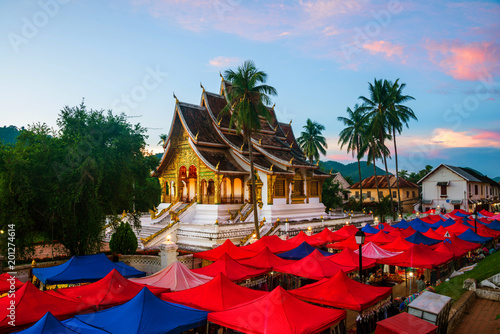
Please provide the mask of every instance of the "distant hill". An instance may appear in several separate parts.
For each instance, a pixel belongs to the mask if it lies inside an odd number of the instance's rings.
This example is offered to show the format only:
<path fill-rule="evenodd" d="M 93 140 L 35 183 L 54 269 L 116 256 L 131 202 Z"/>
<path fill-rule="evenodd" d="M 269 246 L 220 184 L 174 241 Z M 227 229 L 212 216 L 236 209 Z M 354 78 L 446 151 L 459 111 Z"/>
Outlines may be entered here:
<path fill-rule="evenodd" d="M 16 126 L 10 125 L 11 126 L 6 126 L 0 127 L 0 142 L 4 144 L 14 144 L 16 143 L 16 139 L 22 129 L 18 129 Z"/>
<path fill-rule="evenodd" d="M 358 165 L 357 162 L 350 163 L 346 165 L 336 161 L 327 161 L 325 162 L 321 161 L 320 166 L 322 170 L 328 172 L 332 169 L 332 173 L 339 172 L 345 177 L 343 178 L 350 177 L 354 183 L 359 181 Z M 366 161 L 361 161 L 361 174 L 363 179 L 374 175 L 373 165 L 367 166 Z M 385 171 L 377 166 L 377 175 L 385 175 Z M 392 175 L 391 173 L 388 174 Z"/>
<path fill-rule="evenodd" d="M 500 182 L 500 176 L 496 177 L 492 179 L 496 182 Z"/>

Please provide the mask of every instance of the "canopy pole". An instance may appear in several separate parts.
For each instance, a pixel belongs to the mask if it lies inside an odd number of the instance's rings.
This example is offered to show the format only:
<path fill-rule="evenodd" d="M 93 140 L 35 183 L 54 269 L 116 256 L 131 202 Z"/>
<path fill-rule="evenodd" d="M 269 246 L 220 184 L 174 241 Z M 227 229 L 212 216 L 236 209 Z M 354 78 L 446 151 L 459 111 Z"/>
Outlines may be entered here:
<path fill-rule="evenodd" d="M 209 321 L 207 321 L 206 332 L 206 334 L 209 334 Z"/>

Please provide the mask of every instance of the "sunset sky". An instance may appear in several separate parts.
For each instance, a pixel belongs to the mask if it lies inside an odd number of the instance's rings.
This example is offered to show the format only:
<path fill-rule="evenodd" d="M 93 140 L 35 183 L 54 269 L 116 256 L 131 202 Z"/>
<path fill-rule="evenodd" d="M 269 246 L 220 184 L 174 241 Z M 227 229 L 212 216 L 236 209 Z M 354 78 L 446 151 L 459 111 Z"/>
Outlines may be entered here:
<path fill-rule="evenodd" d="M 159 135 L 169 131 L 175 104 L 172 92 L 183 102 L 199 103 L 201 94 L 200 81 L 208 91 L 218 92 L 220 83 L 219 71 L 236 67 L 248 58 L 268 74 L 268 83 L 276 88 L 279 94 L 274 100 L 280 122 L 292 122 L 296 137 L 308 118 L 323 124 L 329 147 L 326 159 L 345 163 L 353 161 L 352 156 L 339 149 L 337 142 L 342 127 L 336 117 L 345 115 L 345 109 L 359 102 L 358 96 L 368 94 L 368 83 L 377 77 L 407 83 L 405 92 L 417 99 L 408 104 L 418 116 L 419 122 L 412 121 L 399 139 L 400 168 L 416 172 L 428 164 L 436 166 L 440 163 L 472 167 L 492 177 L 500 176 L 500 4 L 496 1 L 341 1 L 303 0 L 299 1 L 185 0 L 36 0 L 0 1 L 0 125 L 26 126 L 36 122 L 44 122 L 54 127 L 60 108 L 80 104 L 84 96 L 87 107 L 127 113 L 131 122 L 139 122 L 148 129 L 150 149 L 159 152 Z"/>

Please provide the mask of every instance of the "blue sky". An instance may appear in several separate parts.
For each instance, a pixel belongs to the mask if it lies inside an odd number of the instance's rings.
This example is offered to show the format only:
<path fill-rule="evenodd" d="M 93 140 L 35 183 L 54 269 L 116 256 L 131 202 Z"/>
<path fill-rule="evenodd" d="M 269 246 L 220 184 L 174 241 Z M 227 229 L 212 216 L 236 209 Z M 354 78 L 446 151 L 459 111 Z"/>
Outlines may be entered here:
<path fill-rule="evenodd" d="M 353 107 L 359 96 L 367 94 L 368 82 L 375 78 L 398 79 L 407 84 L 405 92 L 417 99 L 409 103 L 419 118 L 399 138 L 400 168 L 415 172 L 428 164 L 435 166 L 442 162 L 460 166 L 470 166 L 492 177 L 500 176 L 500 37 L 500 3 L 484 1 L 449 2 L 443 1 L 339 1 L 307 0 L 295 1 L 187 0 L 88 0 L 13 0 L 0 2 L 0 114 L 0 125 L 24 126 L 37 122 L 44 122 L 54 127 L 60 109 L 80 103 L 83 96 L 88 107 L 99 109 L 113 109 L 131 116 L 130 120 L 148 127 L 150 149 L 158 152 L 159 134 L 168 132 L 174 108 L 173 91 L 182 102 L 200 103 L 200 81 L 208 91 L 218 91 L 220 82 L 219 71 L 234 67 L 251 58 L 258 67 L 268 73 L 268 83 L 278 90 L 275 109 L 281 121 L 292 122 L 297 137 L 308 117 L 323 124 L 329 145 L 327 158 L 345 163 L 353 161 L 351 156 L 339 149 L 337 142 L 341 126 L 336 117 L 345 115 L 346 106 Z"/>

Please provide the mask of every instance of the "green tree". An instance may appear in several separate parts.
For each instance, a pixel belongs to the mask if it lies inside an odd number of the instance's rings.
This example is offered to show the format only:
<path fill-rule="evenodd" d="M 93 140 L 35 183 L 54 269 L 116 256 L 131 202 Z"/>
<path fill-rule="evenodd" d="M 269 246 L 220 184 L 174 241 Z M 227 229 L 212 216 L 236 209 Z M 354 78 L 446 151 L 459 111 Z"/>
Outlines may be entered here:
<path fill-rule="evenodd" d="M 165 141 L 166 142 L 168 138 L 167 134 L 162 134 L 159 136 L 160 140 L 157 144 L 159 145 L 161 144 L 162 146 L 165 145 Z"/>
<path fill-rule="evenodd" d="M 228 103 L 221 112 L 221 116 L 231 111 L 230 128 L 234 127 L 239 134 L 242 134 L 249 148 L 249 154 L 252 190 L 252 196 L 254 216 L 254 221 L 257 239 L 260 239 L 255 181 L 255 172 L 253 158 L 253 146 L 251 141 L 253 134 L 258 133 L 261 128 L 261 115 L 270 121 L 270 114 L 266 106 L 271 104 L 270 95 L 277 95 L 277 91 L 274 87 L 266 85 L 267 77 L 266 73 L 257 69 L 255 65 L 252 61 L 246 60 L 236 71 L 230 70 L 226 70 L 223 77 L 231 84 L 227 91 L 227 97 Z"/>
<path fill-rule="evenodd" d="M 343 190 L 339 183 L 333 182 L 333 178 L 329 178 L 323 183 L 322 190 L 322 203 L 325 205 L 327 212 L 331 209 L 337 208 L 342 206 L 343 200 L 342 196 Z"/>
<path fill-rule="evenodd" d="M 138 243 L 137 237 L 129 224 L 125 222 L 121 222 L 112 235 L 109 245 L 110 249 L 113 253 L 124 254 L 133 254 L 137 251 Z"/>
<path fill-rule="evenodd" d="M 316 122 L 314 122 L 309 119 L 307 119 L 306 125 L 302 128 L 306 131 L 302 131 L 300 137 L 298 137 L 297 141 L 305 155 L 307 156 L 311 164 L 313 163 L 313 159 L 319 160 L 320 154 L 326 155 L 327 143 L 325 137 L 322 136 L 322 131 L 326 129 L 324 126 Z"/>
<path fill-rule="evenodd" d="M 341 146 L 341 150 L 346 145 L 347 153 L 352 152 L 352 157 L 356 156 L 358 167 L 359 178 L 360 196 L 360 208 L 363 209 L 363 199 L 361 166 L 360 161 L 366 152 L 365 145 L 367 126 L 367 120 L 364 116 L 363 110 L 356 104 L 353 111 L 348 106 L 347 111 L 348 117 L 339 117 L 336 119 L 344 124 L 345 128 L 340 133 L 338 142 Z"/>
<path fill-rule="evenodd" d="M 409 175 L 408 171 L 406 170 L 402 170 L 398 172 L 399 177 L 400 177 L 404 179 L 408 179 Z"/>
<path fill-rule="evenodd" d="M 403 124 L 408 128 L 408 123 L 411 119 L 419 121 L 412 109 L 402 104 L 414 99 L 412 96 L 404 95 L 402 91 L 406 86 L 406 84 L 399 84 L 399 78 L 394 83 L 390 82 L 387 82 L 389 98 L 389 106 L 388 110 L 389 114 L 389 127 L 392 131 L 392 136 L 394 144 L 394 150 L 396 173 L 396 178 L 398 193 L 398 210 L 401 215 L 402 211 L 399 181 L 398 162 L 398 158 L 396 138 L 396 132 L 400 135 L 403 129 Z"/>

